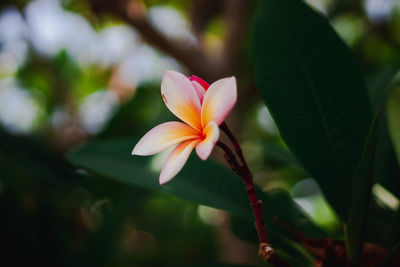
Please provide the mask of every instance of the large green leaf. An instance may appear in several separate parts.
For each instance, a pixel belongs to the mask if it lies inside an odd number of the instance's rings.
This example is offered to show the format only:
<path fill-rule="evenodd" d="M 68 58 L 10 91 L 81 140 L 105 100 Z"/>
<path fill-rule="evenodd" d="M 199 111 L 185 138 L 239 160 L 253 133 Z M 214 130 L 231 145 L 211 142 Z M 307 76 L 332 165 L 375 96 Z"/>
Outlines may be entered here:
<path fill-rule="evenodd" d="M 158 180 L 159 174 L 158 170 L 153 171 L 151 167 L 151 157 L 131 156 L 131 150 L 138 140 L 126 139 L 112 140 L 92 142 L 79 150 L 73 153 L 69 157 L 73 163 L 84 166 L 96 173 L 127 183 L 142 186 L 149 188 L 172 193 L 181 197 L 203 204 L 226 210 L 245 217 L 251 217 L 251 211 L 249 207 L 246 193 L 239 177 L 235 177 L 228 168 L 221 168 L 217 163 L 210 161 L 203 162 L 194 157 L 190 158 L 188 163 L 189 167 L 184 168 L 176 178 L 161 187 Z"/>
<path fill-rule="evenodd" d="M 373 183 L 376 144 L 377 138 L 378 125 L 382 112 L 380 112 L 375 117 L 371 124 L 366 144 L 365 144 L 361 159 L 353 181 L 353 196 L 351 200 L 348 221 L 347 227 L 346 228 L 350 261 L 357 267 L 359 263 L 364 240 L 368 214 L 371 198 L 371 191 Z"/>
<path fill-rule="evenodd" d="M 396 75 L 399 71 L 399 67 L 387 66 L 377 71 L 374 74 L 367 78 L 368 91 L 371 102 L 372 109 L 374 114 L 384 109 L 392 88 L 396 81 Z"/>
<path fill-rule="evenodd" d="M 269 108 L 283 138 L 290 149 L 317 181 L 329 202 L 341 218 L 346 219 L 348 211 L 348 206 L 351 195 L 352 178 L 358 163 L 367 134 L 372 115 L 367 93 L 362 76 L 349 50 L 330 26 L 326 19 L 299 0 L 263 0 L 255 23 L 255 36 L 254 43 L 256 82 L 264 100 Z"/>
<path fill-rule="evenodd" d="M 375 156 L 374 175 L 374 182 L 377 182 L 399 197 L 400 195 L 400 180 L 395 178 L 398 174 L 398 169 L 394 147 L 389 134 L 388 120 L 388 116 L 382 116 L 379 123 L 377 135 L 377 140 Z M 372 107 L 374 114 L 386 109 L 385 108 L 387 103 L 392 89 L 396 83 L 396 74 L 400 69 L 390 66 L 381 69 L 368 79 L 368 88 Z"/>
<path fill-rule="evenodd" d="M 74 163 L 102 175 L 130 185 L 137 185 L 161 191 L 172 193 L 183 198 L 205 205 L 229 211 L 247 221 L 253 223 L 253 217 L 248 198 L 242 181 L 232 171 L 217 163 L 210 160 L 202 161 L 195 156 L 190 158 L 183 170 L 172 180 L 161 187 L 158 181 L 159 171 L 151 171 L 151 157 L 131 157 L 130 152 L 137 140 L 121 139 L 91 142 L 69 156 L 70 160 Z M 313 236 L 319 235 L 323 232 L 307 218 L 293 202 L 287 194 L 279 194 L 272 192 L 264 194 L 258 189 L 259 196 L 264 202 L 264 212 L 267 224 L 272 221 L 272 217 L 277 216 L 283 219 L 297 229 Z M 279 237 L 279 231 L 272 231 L 271 236 Z"/>
<path fill-rule="evenodd" d="M 388 121 L 389 131 L 395 150 L 399 164 L 400 164 L 400 87 L 399 82 L 397 85 L 393 87 L 392 91 L 388 100 L 387 107 L 387 115 Z"/>

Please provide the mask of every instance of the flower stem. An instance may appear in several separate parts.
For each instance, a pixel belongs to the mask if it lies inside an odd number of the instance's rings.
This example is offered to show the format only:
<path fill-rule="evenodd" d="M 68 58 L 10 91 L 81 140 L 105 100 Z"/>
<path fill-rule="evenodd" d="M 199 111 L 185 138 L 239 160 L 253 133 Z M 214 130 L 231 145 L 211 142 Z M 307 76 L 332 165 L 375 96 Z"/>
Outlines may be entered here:
<path fill-rule="evenodd" d="M 243 155 L 243 153 L 239 143 L 233 134 L 229 129 L 226 123 L 224 121 L 220 126 L 221 130 L 228 136 L 234 147 L 238 156 L 239 156 L 241 162 L 243 166 L 250 174 L 251 176 L 251 173 L 248 166 L 246 161 Z"/>
<path fill-rule="evenodd" d="M 233 171 L 240 176 L 245 184 L 247 193 L 250 200 L 251 206 L 255 219 L 255 227 L 256 227 L 259 240 L 259 248 L 258 255 L 262 258 L 275 266 L 290 266 L 279 257 L 275 252 L 273 248 L 269 243 L 263 216 L 262 207 L 262 201 L 258 199 L 254 185 L 253 176 L 243 155 L 243 153 L 239 143 L 227 126 L 225 122 L 220 125 L 221 130 L 228 136 L 234 147 L 236 154 L 236 156 L 227 145 L 220 141 L 216 144 L 223 149 L 228 163 Z M 236 159 L 239 158 L 240 162 Z"/>

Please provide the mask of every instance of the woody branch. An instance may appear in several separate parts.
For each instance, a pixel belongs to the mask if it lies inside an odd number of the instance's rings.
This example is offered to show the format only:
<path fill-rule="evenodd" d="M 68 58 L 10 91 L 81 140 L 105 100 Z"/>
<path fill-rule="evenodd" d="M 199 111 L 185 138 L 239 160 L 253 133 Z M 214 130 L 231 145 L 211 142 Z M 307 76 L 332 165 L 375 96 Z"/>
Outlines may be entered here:
<path fill-rule="evenodd" d="M 232 151 L 225 143 L 218 141 L 217 146 L 223 149 L 228 163 L 233 171 L 242 179 L 245 184 L 247 193 L 250 200 L 251 206 L 255 219 L 255 227 L 256 227 L 259 240 L 259 248 L 258 255 L 262 258 L 275 266 L 290 266 L 277 255 L 268 240 L 262 210 L 262 202 L 257 197 L 252 174 L 244 157 L 241 147 L 237 140 L 229 129 L 225 122 L 220 127 L 223 132 L 229 137 L 235 149 L 236 155 Z M 237 160 L 238 156 L 241 163 Z"/>
<path fill-rule="evenodd" d="M 119 0 L 115 1 L 101 0 L 89 0 L 92 10 L 96 13 L 106 13 L 114 15 L 134 27 L 149 44 L 159 49 L 177 60 L 191 72 L 210 80 L 215 80 L 225 75 L 233 75 L 236 71 L 236 63 L 241 41 L 245 31 L 245 11 L 249 5 L 247 0 L 229 0 L 223 1 L 223 17 L 227 26 L 227 33 L 224 39 L 224 45 L 220 56 L 216 57 L 209 56 L 200 46 L 186 44 L 180 45 L 172 41 L 161 33 L 150 24 L 146 15 L 146 9 L 141 1 L 135 1 Z"/>

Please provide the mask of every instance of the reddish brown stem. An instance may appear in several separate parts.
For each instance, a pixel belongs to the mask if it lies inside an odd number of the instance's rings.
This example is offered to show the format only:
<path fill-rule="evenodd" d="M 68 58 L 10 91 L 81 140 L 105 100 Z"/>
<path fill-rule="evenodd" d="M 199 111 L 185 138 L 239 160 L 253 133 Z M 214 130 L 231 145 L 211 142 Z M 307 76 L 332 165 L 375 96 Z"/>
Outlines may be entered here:
<path fill-rule="evenodd" d="M 239 143 L 233 134 L 229 129 L 226 123 L 224 122 L 219 126 L 225 134 L 229 137 L 242 164 L 242 178 L 246 186 L 246 190 L 250 199 L 251 203 L 251 207 L 252 207 L 256 222 L 255 222 L 259 238 L 260 243 L 268 243 L 267 235 L 266 233 L 264 221 L 262 213 L 262 201 L 258 200 L 255 189 L 254 190 L 253 176 L 244 157 L 242 150 Z"/>
<path fill-rule="evenodd" d="M 241 148 L 239 143 L 233 134 L 229 129 L 226 123 L 224 121 L 220 126 L 221 130 L 226 134 L 232 143 L 241 162 L 243 166 L 249 173 L 251 176 L 251 173 L 248 167 L 247 163 L 245 159 Z"/>
<path fill-rule="evenodd" d="M 236 157 L 230 148 L 224 143 L 220 141 L 218 141 L 216 145 L 222 148 L 223 149 L 225 153 L 225 157 L 232 170 L 241 177 L 242 177 L 242 170 L 240 165 L 238 162 Z"/>
<path fill-rule="evenodd" d="M 255 224 L 260 244 L 258 254 L 262 258 L 275 266 L 290 266 L 279 257 L 274 251 L 273 247 L 269 243 L 267 236 L 262 209 L 262 201 L 258 200 L 253 180 L 253 176 L 243 155 L 240 145 L 224 122 L 220 127 L 228 136 L 232 142 L 236 152 L 236 156 L 227 145 L 220 141 L 216 144 L 223 149 L 228 163 L 234 172 L 239 175 L 245 184 L 247 193 L 250 200 L 251 206 L 255 219 Z M 237 156 L 240 160 L 241 164 L 237 161 Z"/>
<path fill-rule="evenodd" d="M 262 201 L 258 200 L 256 192 L 254 186 L 252 175 L 248 168 L 240 165 L 231 149 L 227 145 L 220 141 L 216 144 L 223 149 L 226 155 L 227 160 L 230 166 L 234 172 L 240 176 L 245 184 L 247 193 L 250 200 L 251 206 L 255 219 L 255 224 L 257 231 L 260 244 L 263 243 L 268 243 L 264 220 L 262 212 Z"/>

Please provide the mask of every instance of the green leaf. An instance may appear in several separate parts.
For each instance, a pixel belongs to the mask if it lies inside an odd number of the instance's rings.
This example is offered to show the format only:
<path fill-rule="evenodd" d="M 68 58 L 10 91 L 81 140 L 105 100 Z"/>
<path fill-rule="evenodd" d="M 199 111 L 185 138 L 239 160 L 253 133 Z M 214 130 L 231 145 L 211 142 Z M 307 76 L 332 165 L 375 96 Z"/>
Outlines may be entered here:
<path fill-rule="evenodd" d="M 326 234 L 309 222 L 309 218 L 302 213 L 296 203 L 289 197 L 288 193 L 282 190 L 277 189 L 273 190 L 269 190 L 267 195 L 260 192 L 257 193 L 263 203 L 263 213 L 269 236 L 269 241 L 274 245 L 275 249 L 279 249 L 288 254 L 285 258 L 292 266 L 306 266 L 311 265 L 310 259 L 307 256 L 309 255 L 303 249 L 299 249 L 298 240 L 293 241 L 293 233 L 287 230 L 276 221 L 276 218 L 287 223 L 297 231 L 303 233 L 309 237 L 316 238 L 326 236 Z M 231 220 L 231 229 L 234 234 L 243 240 L 257 244 L 258 242 L 256 231 L 254 227 L 254 222 L 249 222 L 235 216 L 233 216 Z"/>
<path fill-rule="evenodd" d="M 378 112 L 384 108 L 386 104 L 395 80 L 396 73 L 400 70 L 398 67 L 388 66 L 379 70 L 373 75 L 367 79 L 369 97 L 371 101 L 371 105 L 374 113 Z"/>
<path fill-rule="evenodd" d="M 380 120 L 378 128 L 376 150 L 375 154 L 374 175 L 375 182 L 377 182 L 388 189 L 393 193 L 398 195 L 400 187 L 400 180 L 393 178 L 397 175 L 396 156 L 394 152 L 394 148 L 389 135 L 388 123 L 387 116 L 383 116 Z M 368 89 L 372 107 L 374 114 L 384 109 L 385 109 L 391 90 L 396 80 L 395 75 L 400 69 L 391 66 L 382 68 L 368 79 Z"/>
<path fill-rule="evenodd" d="M 254 226 L 254 220 L 244 185 L 240 179 L 229 169 L 211 160 L 201 161 L 195 156 L 191 157 L 181 172 L 172 180 L 161 187 L 158 181 L 159 171 L 151 171 L 151 157 L 134 157 L 130 155 L 132 147 L 136 144 L 137 140 L 122 139 L 118 140 L 109 140 L 93 142 L 70 154 L 69 158 L 73 163 L 84 167 L 94 172 L 130 185 L 137 185 L 160 191 L 168 192 L 200 204 L 226 210 L 240 217 Z M 272 221 L 272 217 L 277 216 L 285 219 L 288 223 L 310 235 L 322 234 L 322 231 L 303 215 L 287 194 L 276 194 L 272 192 L 264 194 L 258 188 L 258 194 L 263 201 L 264 213 L 267 224 Z M 279 233 L 271 232 L 271 236 L 279 237 Z"/>
<path fill-rule="evenodd" d="M 191 157 L 185 167 L 178 176 L 168 183 L 162 186 L 159 183 L 159 170 L 151 170 L 151 157 L 131 156 L 131 151 L 138 140 L 121 139 L 119 140 L 111 140 L 92 142 L 70 155 L 71 161 L 77 165 L 81 165 L 99 174 L 127 183 L 142 186 L 161 191 L 172 193 L 180 197 L 192 200 L 198 203 L 229 211 L 247 217 L 252 217 L 248 202 L 246 193 L 240 179 L 228 169 L 223 167 L 216 163 L 211 161 L 202 162 L 195 157 Z"/>
<path fill-rule="evenodd" d="M 389 133 L 391 137 L 395 150 L 399 164 L 400 164 L 400 85 L 398 85 L 393 88 L 387 103 L 387 116 L 389 129 Z"/>
<path fill-rule="evenodd" d="M 358 168 L 353 180 L 353 193 L 350 205 L 349 216 L 347 222 L 346 232 L 347 236 L 349 257 L 351 262 L 357 266 L 359 263 L 361 255 L 362 247 L 365 237 L 365 231 L 370 203 L 371 197 L 371 191 L 373 182 L 374 170 L 375 152 L 377 137 L 378 125 L 382 112 L 379 112 L 374 118 L 371 124 L 368 136 Z"/>
<path fill-rule="evenodd" d="M 293 235 L 275 221 L 275 217 L 284 222 L 288 222 L 296 230 L 305 234 L 310 237 L 320 237 L 325 233 L 313 224 L 310 224 L 309 219 L 301 210 L 297 205 L 290 197 L 288 193 L 280 189 L 268 190 L 266 194 L 258 191 L 257 194 L 263 203 L 263 213 L 268 232 L 275 233 L 280 232 L 279 239 L 285 238 L 289 239 Z M 254 221 L 250 222 L 234 216 L 232 222 L 231 228 L 236 235 L 242 239 L 250 242 L 259 243 L 256 234 L 256 230 L 254 227 Z M 273 243 L 281 241 L 276 239 L 276 235 L 269 237 Z M 293 225 L 289 222 L 296 223 Z M 281 211 L 285 209 L 285 213 Z"/>
<path fill-rule="evenodd" d="M 362 76 L 349 50 L 336 34 L 326 19 L 299 0 L 263 0 L 255 21 L 255 35 L 254 44 L 256 83 L 278 127 L 282 137 L 289 148 L 319 184 L 328 201 L 342 219 L 347 218 L 351 193 L 352 178 L 357 166 L 372 117 L 370 105 Z"/>

